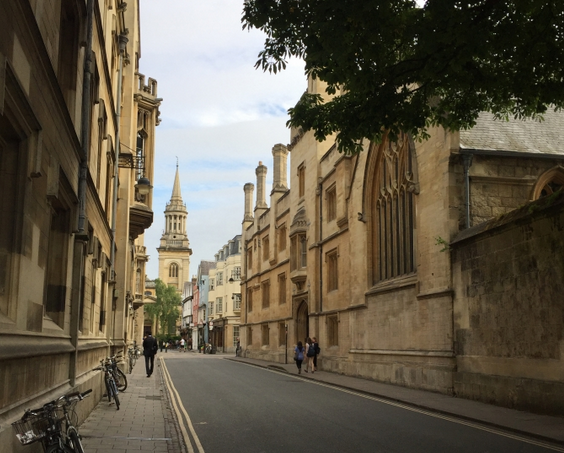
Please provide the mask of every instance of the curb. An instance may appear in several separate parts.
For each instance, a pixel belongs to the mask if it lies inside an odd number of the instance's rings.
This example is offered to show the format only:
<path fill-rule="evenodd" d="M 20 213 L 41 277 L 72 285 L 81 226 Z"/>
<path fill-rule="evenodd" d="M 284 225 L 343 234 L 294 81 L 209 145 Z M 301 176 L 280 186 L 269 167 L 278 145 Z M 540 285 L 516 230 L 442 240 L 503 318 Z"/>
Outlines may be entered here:
<path fill-rule="evenodd" d="M 167 442 L 167 449 L 168 453 L 187 453 L 188 451 L 183 438 L 180 434 L 180 426 L 176 412 L 172 409 L 172 405 L 170 391 L 165 383 L 161 365 L 159 362 L 158 367 L 158 372 L 163 398 L 161 401 L 162 408 L 165 421 L 165 436 L 170 438 L 171 440 Z"/>

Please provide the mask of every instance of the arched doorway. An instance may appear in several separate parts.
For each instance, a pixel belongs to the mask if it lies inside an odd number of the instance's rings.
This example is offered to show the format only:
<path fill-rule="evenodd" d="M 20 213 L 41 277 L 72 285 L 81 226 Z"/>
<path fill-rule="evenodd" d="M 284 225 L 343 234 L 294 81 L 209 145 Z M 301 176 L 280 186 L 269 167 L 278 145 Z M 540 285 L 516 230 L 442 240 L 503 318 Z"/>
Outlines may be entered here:
<path fill-rule="evenodd" d="M 304 342 L 304 341 L 309 335 L 308 309 L 307 301 L 303 300 L 299 303 L 296 315 L 296 330 L 295 328 L 296 335 L 295 342 L 300 341 Z"/>

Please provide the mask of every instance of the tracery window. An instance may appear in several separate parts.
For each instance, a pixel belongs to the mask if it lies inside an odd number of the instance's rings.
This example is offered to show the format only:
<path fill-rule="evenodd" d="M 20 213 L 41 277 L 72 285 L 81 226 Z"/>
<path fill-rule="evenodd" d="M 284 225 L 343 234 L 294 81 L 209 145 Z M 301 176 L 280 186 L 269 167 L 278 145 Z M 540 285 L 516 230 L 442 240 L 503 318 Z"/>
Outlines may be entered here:
<path fill-rule="evenodd" d="M 337 196 L 336 195 L 336 185 L 331 186 L 326 192 L 327 214 L 327 221 L 331 221 L 336 219 Z"/>
<path fill-rule="evenodd" d="M 174 278 L 178 277 L 178 266 L 176 263 L 172 263 L 170 266 L 169 271 L 169 277 Z"/>
<path fill-rule="evenodd" d="M 261 342 L 263 346 L 268 346 L 269 344 L 269 326 L 267 323 L 261 325 Z"/>
<path fill-rule="evenodd" d="M 534 188 L 533 192 L 532 199 L 535 200 L 542 197 L 551 195 L 564 187 L 564 167 L 558 166 L 547 171 L 542 175 L 539 178 Z"/>
<path fill-rule="evenodd" d="M 248 312 L 252 312 L 253 306 L 252 291 L 254 290 L 250 289 L 247 289 L 247 310 Z"/>
<path fill-rule="evenodd" d="M 326 254 L 327 270 L 327 291 L 332 291 L 338 289 L 338 250 L 334 249 Z"/>
<path fill-rule="evenodd" d="M 291 238 L 291 270 L 298 270 L 303 269 L 307 267 L 307 241 L 305 233 L 299 233 Z"/>
<path fill-rule="evenodd" d="M 414 234 L 415 222 L 415 196 L 417 185 L 415 180 L 414 153 L 411 139 L 406 135 L 402 135 L 395 141 L 385 140 L 377 152 L 375 174 L 372 191 L 372 226 L 373 268 L 373 283 L 408 274 L 415 272 L 415 238 Z"/>
<path fill-rule="evenodd" d="M 286 237 L 287 233 L 286 226 L 285 224 L 281 226 L 280 226 L 278 230 L 278 247 L 279 251 L 284 251 L 286 248 Z"/>
<path fill-rule="evenodd" d="M 270 305 L 270 281 L 268 280 L 263 282 L 262 283 L 262 308 L 268 308 Z"/>
<path fill-rule="evenodd" d="M 286 303 L 286 275 L 287 274 L 283 273 L 278 275 L 278 303 L 281 305 Z"/>

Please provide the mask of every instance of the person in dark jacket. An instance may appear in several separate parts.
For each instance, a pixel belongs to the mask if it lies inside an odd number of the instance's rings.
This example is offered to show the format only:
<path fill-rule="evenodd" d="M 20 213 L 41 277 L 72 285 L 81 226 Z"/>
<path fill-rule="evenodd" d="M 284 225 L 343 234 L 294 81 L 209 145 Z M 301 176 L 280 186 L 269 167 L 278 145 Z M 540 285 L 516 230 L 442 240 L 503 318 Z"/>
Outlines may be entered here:
<path fill-rule="evenodd" d="M 145 357 L 145 361 L 147 377 L 149 377 L 152 375 L 154 367 L 154 358 L 156 353 L 158 349 L 158 344 L 156 339 L 152 336 L 150 331 L 147 336 L 143 342 L 143 352 Z"/>
<path fill-rule="evenodd" d="M 301 341 L 298 341 L 296 348 L 294 350 L 295 353 L 294 358 L 296 365 L 298 369 L 298 374 L 301 374 L 301 368 L 303 360 L 304 360 L 305 350 Z"/>
<path fill-rule="evenodd" d="M 315 352 L 315 354 L 313 362 L 314 370 L 317 371 L 317 358 L 320 352 L 320 349 L 319 344 L 316 337 L 312 337 L 313 345 Z"/>

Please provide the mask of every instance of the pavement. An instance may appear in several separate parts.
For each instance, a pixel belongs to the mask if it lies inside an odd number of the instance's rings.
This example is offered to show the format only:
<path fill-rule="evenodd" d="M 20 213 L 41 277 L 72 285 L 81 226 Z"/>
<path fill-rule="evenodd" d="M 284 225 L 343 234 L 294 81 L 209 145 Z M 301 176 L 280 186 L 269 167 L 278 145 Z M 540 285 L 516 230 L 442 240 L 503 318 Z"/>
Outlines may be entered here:
<path fill-rule="evenodd" d="M 168 393 L 164 384 L 159 358 L 160 354 L 156 355 L 153 375 L 147 379 L 144 357 L 140 357 L 133 369 L 132 374 L 126 374 L 128 382 L 127 390 L 119 393 L 120 406 L 119 410 L 105 398 L 98 404 L 79 428 L 83 446 L 86 453 L 131 453 L 135 452 L 178 453 L 186 452 L 179 429 L 177 419 L 172 410 Z"/>
<path fill-rule="evenodd" d="M 131 374 L 127 374 L 128 386 L 125 392 L 119 394 L 121 405 L 119 412 L 105 400 L 99 403 L 80 427 L 84 448 L 87 453 L 105 453 L 109 451 L 120 453 L 151 451 L 159 453 L 187 453 L 163 376 L 159 361 L 164 358 L 190 358 L 182 353 L 171 350 L 167 355 L 158 354 L 155 363 L 155 372 L 151 378 L 146 377 L 143 358 L 138 361 Z M 374 397 L 387 402 L 426 412 L 443 418 L 462 419 L 467 424 L 503 431 L 510 435 L 536 439 L 554 446 L 553 450 L 564 452 L 564 417 L 542 415 L 495 406 L 479 402 L 421 390 L 412 389 L 318 370 L 314 374 L 302 372 L 301 377 Z M 286 373 L 298 374 L 294 363 L 282 364 L 218 353 L 217 357 Z"/>

